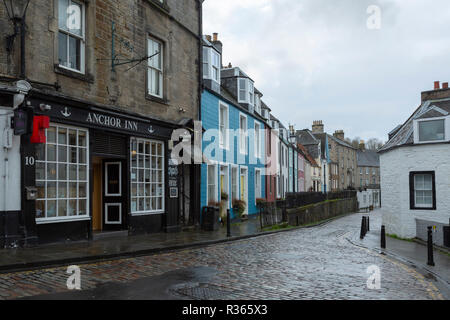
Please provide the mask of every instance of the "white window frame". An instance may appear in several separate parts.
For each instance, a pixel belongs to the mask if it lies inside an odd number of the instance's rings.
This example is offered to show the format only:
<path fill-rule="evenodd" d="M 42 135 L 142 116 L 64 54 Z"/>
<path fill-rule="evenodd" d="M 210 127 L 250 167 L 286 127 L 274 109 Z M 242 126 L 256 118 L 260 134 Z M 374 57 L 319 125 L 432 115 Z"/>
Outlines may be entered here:
<path fill-rule="evenodd" d="M 238 200 L 240 195 L 240 191 L 239 186 L 240 182 L 239 177 L 240 177 L 239 172 L 239 166 L 237 165 L 230 165 L 230 170 L 231 170 L 230 174 L 231 180 L 230 182 L 231 188 L 229 197 L 231 201 L 236 200 L 234 199 Z M 233 188 L 233 175 L 236 180 L 236 184 L 235 185 L 236 189 L 234 191 Z M 235 174 L 233 174 L 233 172 L 235 169 Z"/>
<path fill-rule="evenodd" d="M 433 176 L 432 174 L 424 173 L 417 173 L 413 175 L 414 183 L 414 207 L 417 209 L 423 208 L 424 209 L 429 209 L 434 208 L 433 190 Z M 431 189 L 418 189 L 416 185 L 416 177 L 419 176 L 428 176 L 426 175 L 431 176 Z M 427 205 L 428 204 L 417 204 L 417 191 L 431 191 L 431 204 Z"/>
<path fill-rule="evenodd" d="M 255 157 L 258 158 L 262 158 L 262 149 L 261 128 L 261 124 L 255 120 L 254 123 L 254 133 L 255 139 L 254 143 L 255 147 Z"/>
<path fill-rule="evenodd" d="M 446 116 L 442 116 L 444 117 L 439 117 L 423 119 L 415 120 L 414 123 L 414 138 L 415 144 L 434 143 L 438 143 L 445 142 L 450 140 L 450 117 Z M 420 134 L 419 126 L 420 128 L 420 123 L 425 122 L 439 121 L 440 120 L 444 120 L 444 139 L 440 140 L 422 141 L 420 141 Z"/>
<path fill-rule="evenodd" d="M 147 66 L 147 93 L 152 96 L 159 98 L 163 98 L 165 90 L 164 89 L 164 44 L 163 42 L 152 37 L 148 35 L 147 42 L 147 52 L 149 56 L 151 55 L 150 50 L 150 46 L 153 42 L 159 44 L 160 48 L 161 48 L 159 54 L 152 57 L 148 59 Z M 152 84 L 150 75 L 152 70 L 155 70 L 155 72 L 159 73 L 159 80 L 160 93 L 159 95 L 151 92 L 151 86 Z M 159 55 L 161 60 L 161 65 L 160 70 L 156 67 L 150 65 L 150 61 Z"/>
<path fill-rule="evenodd" d="M 210 76 L 213 81 L 220 84 L 221 74 L 221 67 L 220 63 L 221 57 L 219 53 L 213 49 L 211 48 L 210 50 L 211 54 L 211 58 L 210 62 L 211 68 Z M 218 70 L 217 71 L 217 79 L 214 78 L 214 69 Z M 217 56 L 217 66 L 214 65 L 214 57 Z"/>
<path fill-rule="evenodd" d="M 224 149 L 229 150 L 229 107 L 228 105 L 224 103 L 219 101 L 219 105 L 218 109 L 219 115 L 219 146 Z M 221 131 L 222 115 L 222 108 L 226 109 L 226 118 L 224 122 L 224 131 L 225 135 L 224 136 L 222 131 Z"/>
<path fill-rule="evenodd" d="M 227 204 L 227 208 L 230 208 L 230 168 L 229 164 L 223 163 L 219 164 L 219 179 L 221 175 L 222 173 L 222 169 L 225 169 L 225 175 L 226 183 L 225 192 L 227 193 L 228 197 Z M 220 201 L 222 201 L 221 192 L 219 192 L 219 197 Z M 219 191 L 220 189 L 220 179 L 219 180 L 218 183 Z"/>
<path fill-rule="evenodd" d="M 241 103 L 246 103 L 252 106 L 254 106 L 255 100 L 254 86 L 254 82 L 249 79 L 250 78 L 239 77 L 238 79 L 237 77 L 238 98 L 238 102 Z M 241 91 L 245 91 L 245 99 L 241 99 Z M 241 88 L 241 79 L 245 84 L 245 88 Z"/>
<path fill-rule="evenodd" d="M 209 206 L 209 203 L 212 202 L 218 202 L 218 163 L 207 164 L 207 173 L 206 178 L 207 178 L 206 182 L 207 186 L 206 193 L 206 205 Z M 209 167 L 214 167 L 214 195 L 213 199 L 210 200 L 209 196 L 209 189 L 210 185 L 209 180 L 210 177 L 209 172 Z"/>
<path fill-rule="evenodd" d="M 144 149 L 144 153 L 145 154 L 139 153 L 139 142 L 144 143 L 144 148 L 146 143 L 150 143 L 150 147 L 152 144 L 161 145 L 161 155 L 155 154 L 150 150 L 150 167 L 148 168 L 142 167 L 139 166 L 139 161 L 137 161 L 136 167 L 134 167 L 131 160 L 129 170 L 131 176 L 134 168 L 136 170 L 136 180 L 129 179 L 131 199 L 130 210 L 132 216 L 139 216 L 165 213 L 165 201 L 166 197 L 165 182 L 165 164 L 166 158 L 164 142 L 158 140 L 148 139 L 137 137 L 131 137 L 130 142 L 130 157 L 132 157 L 132 144 L 134 140 L 136 143 L 137 152 L 136 156 L 147 156 Z M 151 202 L 152 198 L 161 198 L 161 209 L 147 210 L 138 211 L 139 205 L 139 199 L 144 198 L 144 207 L 147 197 Z M 161 171 L 161 181 L 152 182 L 152 176 L 150 176 L 150 182 L 145 182 L 140 182 L 138 177 L 140 170 L 150 170 L 150 175 L 154 171 Z M 133 182 L 138 189 L 141 183 L 144 183 L 144 195 L 140 195 L 136 194 L 136 196 L 132 194 L 132 190 Z M 151 185 L 155 183 L 157 191 L 158 185 L 162 185 L 161 196 L 153 195 L 151 193 Z M 157 168 L 156 169 L 152 168 L 152 158 L 161 158 L 161 169 Z M 150 184 L 150 195 L 145 195 L 146 184 Z M 136 210 L 132 212 L 132 206 L 133 198 L 136 198 Z"/>
<path fill-rule="evenodd" d="M 262 198 L 262 169 L 258 168 L 255 168 L 255 206 L 256 204 L 256 199 L 261 198 Z M 258 180 L 257 173 L 259 173 L 259 195 L 258 193 L 257 186 L 258 186 L 257 182 Z"/>
<path fill-rule="evenodd" d="M 60 29 L 59 26 L 59 0 L 58 0 L 57 3 L 58 10 L 57 8 L 58 16 L 57 20 L 58 26 L 58 37 L 57 35 L 58 43 L 58 67 L 82 74 L 85 74 L 85 52 L 86 42 L 85 37 L 86 39 L 85 33 L 86 35 L 85 20 L 86 22 L 85 15 L 86 12 L 85 7 L 85 3 L 81 1 L 75 0 L 67 0 L 68 5 L 70 6 L 70 3 L 73 2 L 81 6 L 81 24 L 82 24 L 81 28 L 82 36 L 77 35 L 67 30 Z M 60 32 L 67 35 L 67 61 L 69 61 L 69 36 L 76 38 L 80 40 L 80 70 L 59 64 L 59 34 Z"/>
<path fill-rule="evenodd" d="M 204 46 L 203 49 L 203 62 L 202 66 L 203 70 L 202 71 L 204 80 L 205 79 L 210 79 L 211 77 L 211 71 L 210 64 L 211 66 L 210 57 L 210 52 L 211 48 L 209 47 Z"/>
<path fill-rule="evenodd" d="M 239 148 L 240 154 L 242 154 L 247 155 L 248 151 L 248 119 L 246 115 L 240 112 L 239 117 L 239 127 L 240 133 L 239 144 Z M 245 128 L 242 128 L 242 124 L 240 120 L 245 119 Z"/>
<path fill-rule="evenodd" d="M 87 220 L 91 220 L 90 213 L 90 189 L 89 172 L 90 168 L 89 157 L 89 130 L 83 128 L 59 124 L 57 123 L 51 123 L 50 126 L 55 128 L 55 143 L 48 143 L 44 144 L 45 152 L 44 151 L 45 160 L 36 160 L 36 166 L 39 162 L 44 164 L 44 174 L 46 174 L 48 164 L 56 164 L 56 179 L 49 180 L 44 177 L 44 179 L 38 179 L 37 182 L 44 182 L 44 185 L 46 186 L 49 181 L 52 183 L 56 183 L 55 198 L 48 198 L 48 188 L 44 187 L 44 198 L 39 198 L 35 201 L 44 201 L 45 217 L 36 218 L 36 224 L 43 224 Z M 85 201 L 86 205 L 84 215 L 68 216 L 58 216 L 58 200 L 65 199 L 68 208 L 68 200 L 77 200 L 77 214 L 79 209 L 79 200 Z M 60 198 L 58 197 L 59 187 L 59 182 L 73 183 L 77 183 L 77 197 L 69 197 L 69 186 L 67 186 L 66 193 L 66 197 Z M 86 163 L 81 164 L 86 167 L 86 180 L 80 180 L 78 167 L 80 166 L 79 160 L 79 149 L 84 149 L 86 153 Z M 47 201 L 56 201 L 55 208 L 55 217 L 47 217 Z M 67 130 L 67 145 L 63 144 L 59 144 L 58 137 L 58 133 L 60 128 Z M 54 145 L 56 149 L 55 153 L 56 161 L 48 161 L 47 144 Z M 66 180 L 59 180 L 58 173 L 60 163 L 61 164 L 67 164 Z M 67 157 L 66 162 L 59 162 L 59 146 L 66 146 Z M 77 162 L 73 163 L 69 161 L 69 157 L 70 147 L 77 147 Z M 76 130 L 77 140 L 76 145 L 69 145 L 69 130 Z M 82 147 L 79 146 L 78 131 L 84 132 L 86 139 L 86 146 Z M 74 181 L 70 179 L 70 165 L 76 165 L 77 169 L 77 177 Z M 79 197 L 79 183 L 82 183 L 86 185 L 86 197 Z M 46 128 L 46 136 L 48 130 Z"/>

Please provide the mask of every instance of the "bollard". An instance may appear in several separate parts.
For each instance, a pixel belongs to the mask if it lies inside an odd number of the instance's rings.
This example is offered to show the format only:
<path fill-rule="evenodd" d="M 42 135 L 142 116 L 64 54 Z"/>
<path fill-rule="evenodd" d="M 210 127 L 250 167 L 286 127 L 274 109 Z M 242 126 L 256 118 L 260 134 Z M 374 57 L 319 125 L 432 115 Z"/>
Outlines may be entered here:
<path fill-rule="evenodd" d="M 434 262 L 433 251 L 433 247 L 432 232 L 432 228 L 430 225 L 428 228 L 428 239 L 427 243 L 428 249 L 428 260 L 427 264 L 431 266 L 435 266 Z"/>
<path fill-rule="evenodd" d="M 365 217 L 362 217 L 361 226 L 360 239 L 363 239 L 365 235 L 365 227 L 366 229 L 365 221 Z"/>
<path fill-rule="evenodd" d="M 386 236 L 385 227 L 384 224 L 381 228 L 381 248 L 384 249 L 386 248 Z"/>
<path fill-rule="evenodd" d="M 367 231 L 370 231 L 370 218 L 368 215 L 367 220 Z"/>
<path fill-rule="evenodd" d="M 227 209 L 227 237 L 231 237 L 231 224 L 230 209 Z"/>

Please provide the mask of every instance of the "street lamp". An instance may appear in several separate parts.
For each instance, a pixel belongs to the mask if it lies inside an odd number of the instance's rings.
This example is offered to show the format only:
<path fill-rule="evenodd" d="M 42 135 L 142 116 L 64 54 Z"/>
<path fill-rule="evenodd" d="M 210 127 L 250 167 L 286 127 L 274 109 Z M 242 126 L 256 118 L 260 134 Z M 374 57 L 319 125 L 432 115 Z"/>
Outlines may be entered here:
<path fill-rule="evenodd" d="M 15 37 L 19 34 L 18 30 L 20 26 L 21 46 L 21 78 L 25 79 L 25 19 L 26 13 L 30 0 L 3 0 L 9 18 L 14 24 L 14 34 L 7 37 L 7 51 L 11 51 L 13 46 Z"/>

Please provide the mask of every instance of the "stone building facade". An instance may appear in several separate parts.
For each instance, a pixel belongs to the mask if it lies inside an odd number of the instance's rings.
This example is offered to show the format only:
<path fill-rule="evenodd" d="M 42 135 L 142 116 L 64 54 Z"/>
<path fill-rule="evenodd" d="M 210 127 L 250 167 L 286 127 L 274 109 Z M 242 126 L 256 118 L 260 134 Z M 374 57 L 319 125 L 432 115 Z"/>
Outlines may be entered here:
<path fill-rule="evenodd" d="M 0 86 L 11 87 L 21 78 L 32 85 L 23 106 L 33 110 L 35 116 L 49 117 L 49 126 L 46 130 L 47 144 L 32 144 L 28 135 L 20 136 L 22 166 L 17 175 L 22 182 L 21 210 L 5 213 L 4 245 L 26 245 L 52 241 L 94 239 L 97 233 L 107 231 L 124 232 L 128 234 L 180 230 L 183 223 L 197 223 L 199 218 L 199 191 L 194 180 L 200 177 L 200 167 L 179 164 L 171 159 L 172 133 L 179 128 L 194 136 L 193 121 L 198 120 L 201 94 L 201 72 L 202 0 L 131 0 L 123 1 L 101 0 L 30 0 L 26 16 L 25 65 L 20 60 L 21 44 L 18 36 L 8 50 L 0 50 Z M 0 38 L 5 39 L 15 32 L 2 4 L 0 8 Z M 36 188 L 37 199 L 27 198 L 27 188 Z M 0 93 L 0 106 L 7 110 L 12 107 Z"/>

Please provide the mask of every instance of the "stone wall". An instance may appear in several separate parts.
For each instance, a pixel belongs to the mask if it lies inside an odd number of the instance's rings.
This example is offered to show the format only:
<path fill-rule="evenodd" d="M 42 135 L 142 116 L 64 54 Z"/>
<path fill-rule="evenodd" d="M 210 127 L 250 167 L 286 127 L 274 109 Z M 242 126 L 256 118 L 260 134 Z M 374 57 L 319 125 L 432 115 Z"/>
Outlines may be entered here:
<path fill-rule="evenodd" d="M 352 213 L 357 211 L 357 202 L 356 198 L 345 199 L 325 202 L 299 208 L 291 209 L 287 210 L 288 215 L 288 219 L 289 225 L 296 226 L 304 225 L 318 222 L 332 218 L 343 214 Z"/>
<path fill-rule="evenodd" d="M 162 8 L 157 0 L 129 0 L 125 1 L 103 0 L 85 1 L 86 16 L 85 49 L 85 70 L 84 74 L 66 70 L 58 67 L 58 0 L 31 0 L 27 13 L 26 58 L 26 75 L 33 87 L 49 93 L 85 100 L 96 104 L 113 106 L 137 113 L 175 122 L 183 118 L 197 118 L 199 102 L 199 34 L 200 7 L 198 0 L 165 0 L 165 4 Z M 164 95 L 162 99 L 151 97 L 147 93 L 147 60 L 128 71 L 133 64 L 117 66 L 114 73 L 111 69 L 112 47 L 112 21 L 116 27 L 115 52 L 122 59 L 138 59 L 147 56 L 147 41 L 149 36 L 161 41 L 164 46 Z M 0 50 L 0 77 L 17 77 L 20 71 L 18 65 L 20 39 L 16 38 L 15 48 L 12 54 L 7 54 L 6 50 Z M 3 4 L 0 8 L 0 36 L 2 43 L 6 36 L 12 33 L 12 23 L 7 19 Z M 41 82 L 48 85 L 40 85 L 36 82 Z"/>

